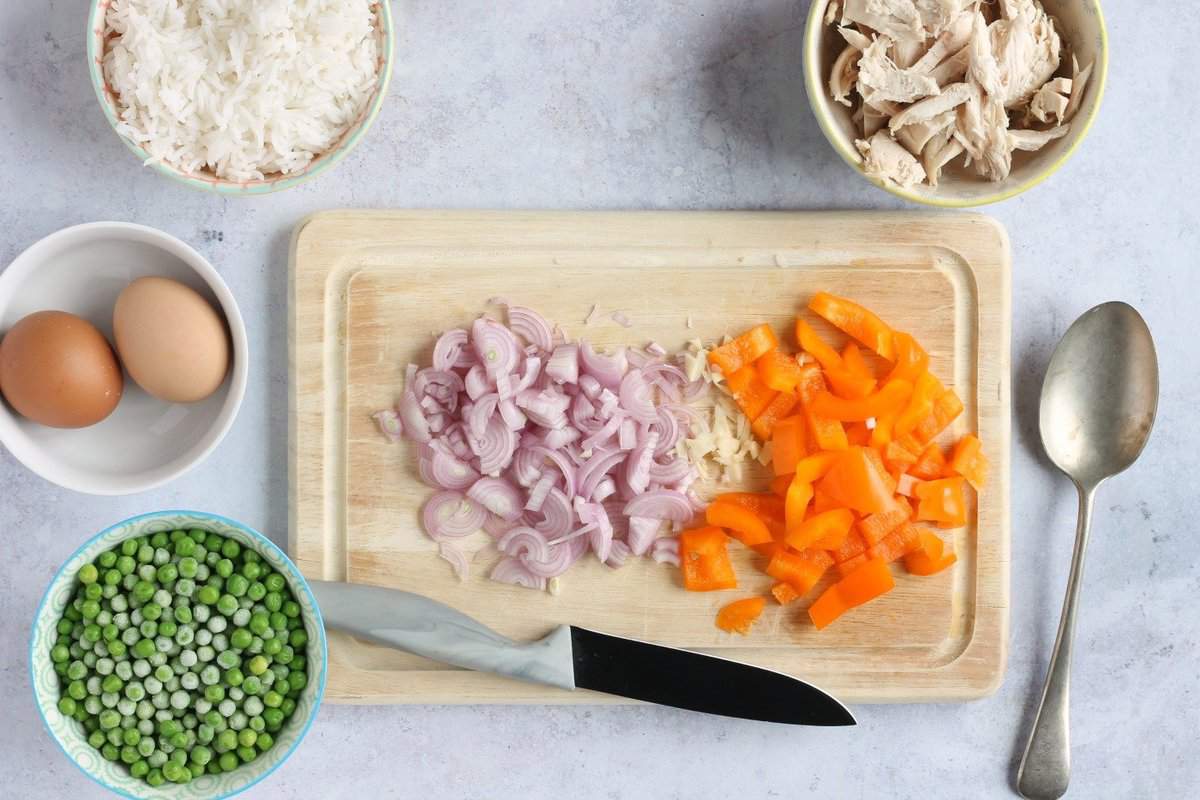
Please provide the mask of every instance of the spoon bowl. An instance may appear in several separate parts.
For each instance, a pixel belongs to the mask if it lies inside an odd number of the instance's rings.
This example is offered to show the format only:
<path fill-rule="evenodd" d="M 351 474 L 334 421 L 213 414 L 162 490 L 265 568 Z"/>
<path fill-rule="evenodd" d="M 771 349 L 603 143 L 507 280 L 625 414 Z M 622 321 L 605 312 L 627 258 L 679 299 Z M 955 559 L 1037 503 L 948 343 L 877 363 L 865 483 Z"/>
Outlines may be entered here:
<path fill-rule="evenodd" d="M 1047 453 L 1057 467 L 1080 484 L 1093 486 L 1131 466 L 1146 445 L 1155 418 L 1159 388 L 1157 360 L 1150 331 L 1140 314 L 1128 304 L 1110 301 L 1085 313 L 1069 328 L 1053 354 L 1043 384 L 1039 418 L 1041 437 Z"/>

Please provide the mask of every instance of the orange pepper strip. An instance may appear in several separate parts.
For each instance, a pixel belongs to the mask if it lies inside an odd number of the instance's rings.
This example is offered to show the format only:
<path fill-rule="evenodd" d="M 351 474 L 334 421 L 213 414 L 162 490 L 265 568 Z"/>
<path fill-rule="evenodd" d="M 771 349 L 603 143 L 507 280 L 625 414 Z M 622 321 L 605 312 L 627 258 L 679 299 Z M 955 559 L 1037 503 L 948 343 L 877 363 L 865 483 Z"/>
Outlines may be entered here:
<path fill-rule="evenodd" d="M 888 470 L 882 458 L 878 452 L 869 448 L 863 448 L 864 455 L 875 467 L 879 474 L 883 476 L 891 494 L 895 495 L 896 484 L 896 480 Z"/>
<path fill-rule="evenodd" d="M 707 591 L 736 588 L 737 582 L 732 563 L 727 552 L 727 537 L 719 527 L 706 527 L 683 531 L 679 537 L 681 569 L 685 588 L 691 591 Z"/>
<path fill-rule="evenodd" d="M 811 513 L 822 513 L 842 507 L 841 504 L 824 491 L 814 490 L 814 495 L 811 507 Z"/>
<path fill-rule="evenodd" d="M 772 586 L 771 591 L 772 594 L 780 605 L 786 605 L 800 598 L 801 594 L 788 583 L 784 582 L 778 582 Z"/>
<path fill-rule="evenodd" d="M 915 487 L 920 481 L 911 474 L 904 474 L 899 477 L 897 484 L 897 494 L 910 498 L 915 497 Z"/>
<path fill-rule="evenodd" d="M 915 463 L 909 468 L 908 473 L 916 478 L 923 480 L 933 480 L 942 476 L 946 465 L 945 457 L 940 447 L 935 443 L 931 443 L 923 450 Z"/>
<path fill-rule="evenodd" d="M 855 521 L 854 515 L 848 508 L 838 508 L 807 518 L 797 527 L 788 527 L 785 541 L 789 546 L 798 549 L 804 549 L 825 538 L 837 538 L 837 546 L 844 541 Z"/>
<path fill-rule="evenodd" d="M 859 521 L 857 528 L 870 545 L 876 545 L 895 529 L 908 522 L 911 515 L 911 508 L 906 504 L 897 503 L 895 507 L 887 511 L 875 513 Z"/>
<path fill-rule="evenodd" d="M 797 462 L 806 455 L 806 423 L 802 416 L 796 415 L 777 421 L 772 434 L 772 467 L 776 476 L 793 473 Z"/>
<path fill-rule="evenodd" d="M 793 479 L 793 474 L 787 474 L 783 475 L 778 475 L 771 481 L 770 488 L 771 493 L 781 498 L 785 497 L 788 489 Z"/>
<path fill-rule="evenodd" d="M 869 445 L 874 448 L 882 451 L 892 444 L 894 423 L 898 414 L 894 413 L 886 413 L 877 417 L 875 426 L 871 433 Z"/>
<path fill-rule="evenodd" d="M 784 513 L 783 499 L 773 494 L 741 493 L 726 493 L 715 498 L 714 503 L 726 503 L 742 507 L 754 513 L 766 526 L 775 540 L 782 540 L 785 534 Z"/>
<path fill-rule="evenodd" d="M 761 597 L 753 597 L 732 602 L 721 609 L 718 613 L 715 625 L 728 633 L 748 634 L 753 624 L 760 616 L 765 606 L 765 599 Z"/>
<path fill-rule="evenodd" d="M 894 588 L 894 580 L 886 561 L 880 558 L 872 558 L 857 569 L 827 589 L 809 608 L 809 615 L 815 626 L 819 629 L 825 628 L 843 614 L 851 609 L 862 605 Z"/>
<path fill-rule="evenodd" d="M 869 446 L 871 437 L 872 431 L 866 427 L 866 423 L 862 421 L 856 421 L 847 424 L 844 429 L 850 446 Z"/>
<path fill-rule="evenodd" d="M 844 346 L 841 355 L 843 363 L 847 371 L 862 378 L 875 380 L 875 375 L 872 369 L 863 356 L 861 350 L 855 342 L 851 341 Z"/>
<path fill-rule="evenodd" d="M 903 409 L 913 391 L 912 385 L 902 381 L 893 381 L 886 384 L 878 391 L 863 400 L 850 400 L 837 397 L 827 392 L 818 394 L 808 406 L 812 413 L 830 419 L 842 421 L 862 421 L 873 417 L 877 418 L 887 414 L 894 414 Z"/>
<path fill-rule="evenodd" d="M 919 455 L 909 451 L 900 443 L 890 440 L 882 450 L 883 461 L 889 471 L 906 472 L 917 462 Z"/>
<path fill-rule="evenodd" d="M 979 492 L 986 483 L 989 468 L 989 464 L 982 452 L 982 443 L 975 435 L 967 434 L 955 446 L 951 457 L 947 466 L 949 471 L 963 477 Z"/>
<path fill-rule="evenodd" d="M 849 300 L 823 292 L 817 292 L 808 304 L 808 308 L 885 359 L 891 361 L 896 357 L 892 330 L 877 316 L 863 307 Z"/>
<path fill-rule="evenodd" d="M 801 596 L 808 593 L 819 581 L 833 562 L 826 553 L 820 553 L 821 558 L 806 558 L 812 551 L 800 554 L 780 549 L 766 566 L 766 573 L 775 580 L 787 583 Z"/>
<path fill-rule="evenodd" d="M 868 448 L 857 447 L 846 450 L 816 486 L 827 493 L 842 506 L 864 514 L 870 514 L 891 509 L 894 505 L 894 487 L 890 485 L 890 477 L 878 467 L 874 459 L 878 457 Z M 788 531 L 794 529 L 789 523 Z"/>
<path fill-rule="evenodd" d="M 913 390 L 907 405 L 896 419 L 893 428 L 893 436 L 901 437 L 913 431 L 918 424 L 933 412 L 934 402 L 945 390 L 938 379 L 928 372 L 924 372 L 917 380 L 913 386 Z"/>
<path fill-rule="evenodd" d="M 860 400 L 869 396 L 877 384 L 876 378 L 863 376 L 844 368 L 827 368 L 824 373 L 832 392 L 835 396 L 851 400 Z"/>
<path fill-rule="evenodd" d="M 762 324 L 745 332 L 729 342 L 711 350 L 707 358 L 711 364 L 718 366 L 727 378 L 739 370 L 751 364 L 762 355 L 778 346 L 778 340 L 770 326 Z"/>
<path fill-rule="evenodd" d="M 759 358 L 755 363 L 756 368 L 762 381 L 770 388 L 780 392 L 795 393 L 799 384 L 803 377 L 803 372 L 796 356 L 785 354 L 777 350 L 772 350 Z"/>
<path fill-rule="evenodd" d="M 769 388 L 759 379 L 757 371 L 751 364 L 739 370 L 727 378 L 726 385 L 739 407 L 746 416 L 752 422 L 767 408 L 774 399 L 777 393 Z"/>
<path fill-rule="evenodd" d="M 905 569 L 911 574 L 922 576 L 927 576 L 935 574 L 956 562 L 956 554 L 952 552 L 944 553 L 944 542 L 936 534 L 922 529 L 919 534 L 919 547 L 904 556 Z"/>
<path fill-rule="evenodd" d="M 803 318 L 797 318 L 796 325 L 796 338 L 801 349 L 813 356 L 822 368 L 838 370 L 843 368 L 841 357 L 836 350 L 827 344 Z"/>
<path fill-rule="evenodd" d="M 785 499 L 785 530 L 789 531 L 795 529 L 803 522 L 809 503 L 813 496 L 813 488 L 812 483 L 804 480 L 802 474 L 796 473 L 787 491 Z"/>
<path fill-rule="evenodd" d="M 865 551 L 863 553 L 836 565 L 836 570 L 839 575 L 844 577 L 852 573 L 864 564 L 869 560 L 869 556 Z"/>
<path fill-rule="evenodd" d="M 812 454 L 800 460 L 796 465 L 795 475 L 803 482 L 812 483 L 824 477 L 843 456 L 843 451 L 827 451 Z"/>
<path fill-rule="evenodd" d="M 828 419 L 812 412 L 809 405 L 815 397 L 826 390 L 826 384 L 820 367 L 815 364 L 802 365 L 804 376 L 796 391 L 801 404 L 802 414 L 805 419 L 815 447 L 820 450 L 846 450 L 848 443 L 843 426 L 837 421 Z"/>
<path fill-rule="evenodd" d="M 947 389 L 934 403 L 933 411 L 913 429 L 912 434 L 919 442 L 927 443 L 948 427 L 963 412 L 964 408 L 962 401 L 953 390 Z"/>
<path fill-rule="evenodd" d="M 778 392 L 762 412 L 753 419 L 751 426 L 752 432 L 761 440 L 765 441 L 771 438 L 776 424 L 790 415 L 797 404 L 798 400 L 794 394 Z"/>
<path fill-rule="evenodd" d="M 959 527 L 967 523 L 967 515 L 964 488 L 965 480 L 960 477 L 921 482 L 914 490 L 919 501 L 917 519 L 937 522 L 949 527 Z"/>
<path fill-rule="evenodd" d="M 835 563 L 839 564 L 861 555 L 865 554 L 868 548 L 868 544 L 858 531 L 852 530 L 842 545 L 829 552 Z"/>
<path fill-rule="evenodd" d="M 709 525 L 727 529 L 730 535 L 749 546 L 771 542 L 773 538 L 767 526 L 757 514 L 745 507 L 723 502 L 714 502 L 708 506 L 705 516 Z"/>
<path fill-rule="evenodd" d="M 896 561 L 916 549 L 920 546 L 919 529 L 907 522 L 891 532 L 879 542 L 868 549 L 868 554 L 873 558 L 882 558 L 888 562 Z"/>
<path fill-rule="evenodd" d="M 929 356 L 910 334 L 897 331 L 893 333 L 893 341 L 895 348 L 895 365 L 885 380 L 904 380 L 915 384 L 918 377 L 929 369 Z"/>

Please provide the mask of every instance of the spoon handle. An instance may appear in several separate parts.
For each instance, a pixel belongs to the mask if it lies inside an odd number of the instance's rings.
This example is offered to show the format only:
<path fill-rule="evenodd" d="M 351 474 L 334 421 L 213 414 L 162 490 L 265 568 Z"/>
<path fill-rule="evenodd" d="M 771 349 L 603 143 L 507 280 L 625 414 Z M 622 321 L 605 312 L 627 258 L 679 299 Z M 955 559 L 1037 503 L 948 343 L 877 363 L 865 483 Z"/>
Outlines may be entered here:
<path fill-rule="evenodd" d="M 1062 615 L 1037 715 L 1018 772 L 1017 787 L 1022 796 L 1031 800 L 1055 800 L 1067 791 L 1070 773 L 1069 718 L 1069 685 L 1077 601 L 1082 577 L 1085 550 L 1089 537 L 1096 487 L 1078 485 L 1080 500 L 1078 527 Z"/>

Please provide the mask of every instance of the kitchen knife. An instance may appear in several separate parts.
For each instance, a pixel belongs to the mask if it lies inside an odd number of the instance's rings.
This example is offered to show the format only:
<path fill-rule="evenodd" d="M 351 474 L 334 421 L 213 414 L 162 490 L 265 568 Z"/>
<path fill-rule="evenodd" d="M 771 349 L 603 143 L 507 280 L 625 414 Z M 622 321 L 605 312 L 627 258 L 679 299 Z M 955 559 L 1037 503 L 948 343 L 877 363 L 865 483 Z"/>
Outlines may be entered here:
<path fill-rule="evenodd" d="M 855 725 L 854 717 L 840 702 L 811 684 L 783 674 L 726 659 L 604 634 L 573 626 L 562 625 L 540 640 L 524 644 L 509 640 L 453 608 L 417 594 L 378 587 L 323 581 L 309 581 L 326 626 L 369 640 L 456 666 L 572 690 L 587 689 L 694 711 L 753 720 L 816 726 Z"/>

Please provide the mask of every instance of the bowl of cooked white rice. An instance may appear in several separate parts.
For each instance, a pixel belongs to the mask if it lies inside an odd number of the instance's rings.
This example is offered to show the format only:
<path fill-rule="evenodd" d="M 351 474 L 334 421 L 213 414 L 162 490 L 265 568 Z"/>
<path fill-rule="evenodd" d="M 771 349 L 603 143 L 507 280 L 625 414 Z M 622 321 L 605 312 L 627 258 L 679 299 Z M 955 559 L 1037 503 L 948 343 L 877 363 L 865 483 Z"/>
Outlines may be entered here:
<path fill-rule="evenodd" d="M 387 91 L 393 60 L 392 16 L 387 0 L 92 0 L 87 52 L 93 84 L 105 116 L 124 143 L 150 168 L 193 187 L 226 195 L 258 195 L 287 189 L 330 169 L 358 144 L 378 114 Z"/>

